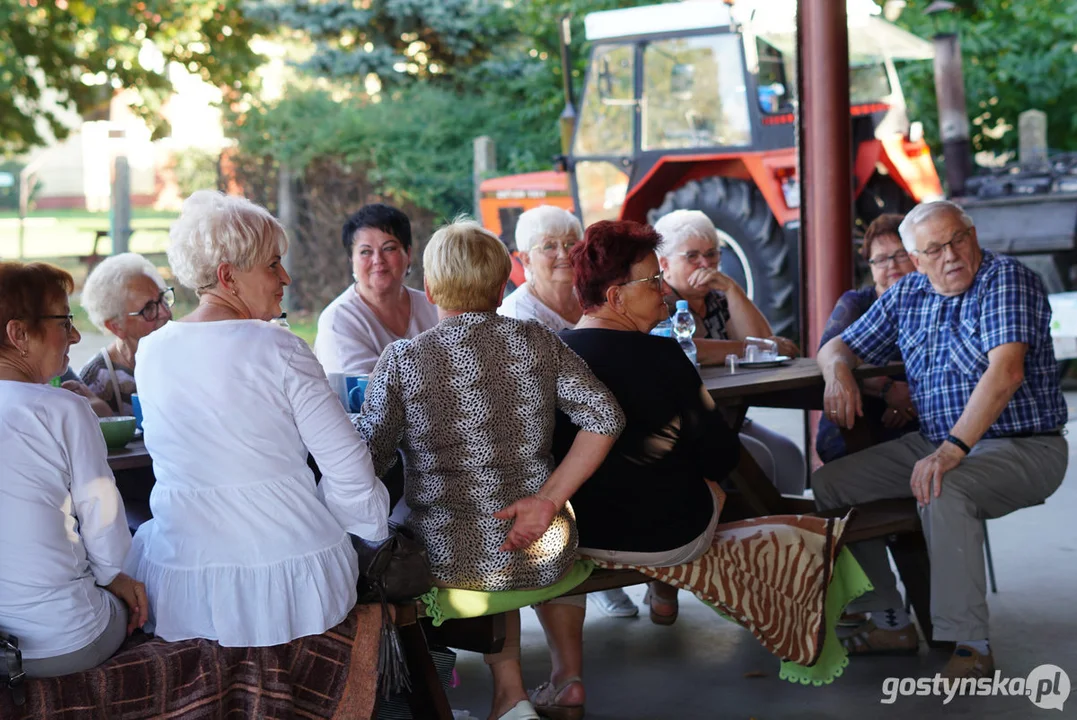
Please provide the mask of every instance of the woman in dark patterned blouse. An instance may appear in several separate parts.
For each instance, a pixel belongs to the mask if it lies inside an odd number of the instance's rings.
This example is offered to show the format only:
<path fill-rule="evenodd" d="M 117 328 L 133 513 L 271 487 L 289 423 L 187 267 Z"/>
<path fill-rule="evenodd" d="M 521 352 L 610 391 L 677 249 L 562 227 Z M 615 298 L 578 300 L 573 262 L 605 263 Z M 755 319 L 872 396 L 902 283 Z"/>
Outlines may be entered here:
<path fill-rule="evenodd" d="M 747 337 L 768 338 L 777 343 L 779 355 L 799 356 L 799 348 L 790 340 L 775 336 L 766 318 L 737 283 L 720 271 L 721 249 L 717 230 L 706 214 L 693 210 L 678 210 L 663 216 L 653 226 L 663 239 L 657 250 L 659 261 L 669 293 L 665 301 L 670 308 L 678 298 L 686 300 L 696 320 L 696 343 L 699 363 L 703 365 L 723 364 L 727 354 L 744 357 Z M 784 494 L 801 494 L 805 488 L 806 470 L 804 455 L 794 442 L 746 417 L 741 429 L 741 439 L 745 447 L 774 485 Z"/>
<path fill-rule="evenodd" d="M 874 285 L 844 293 L 835 306 L 822 335 L 820 347 L 842 332 L 865 313 L 878 298 L 892 285 L 914 269 L 913 265 L 900 240 L 898 228 L 904 216 L 897 214 L 883 214 L 874 220 L 867 229 L 861 249 L 861 255 L 870 265 Z M 909 394 L 908 384 L 901 378 L 874 378 L 862 382 L 865 417 L 877 418 L 881 424 L 879 442 L 888 441 L 920 428 Z M 816 441 L 816 452 L 825 464 L 846 455 L 845 441 L 839 427 L 823 414 L 819 423 Z"/>
<path fill-rule="evenodd" d="M 407 522 L 425 541 L 435 578 L 444 586 L 490 591 L 536 588 L 553 584 L 571 568 L 577 544 L 576 524 L 566 502 L 603 461 L 625 422 L 618 402 L 581 359 L 543 324 L 496 315 L 511 268 L 508 252 L 497 237 L 470 220 L 448 225 L 433 235 L 423 255 L 427 297 L 438 306 L 439 324 L 412 339 L 397 341 L 385 349 L 370 379 L 358 424 L 369 443 L 378 475 L 383 475 L 396 460 L 398 446 L 405 459 L 405 498 L 411 513 Z M 493 719 L 522 720 L 537 718 L 524 690 L 519 659 L 519 611 L 508 613 L 505 650 L 486 658 L 494 678 Z M 556 467 L 551 451 L 556 411 L 561 410 L 580 430 L 569 452 Z"/>

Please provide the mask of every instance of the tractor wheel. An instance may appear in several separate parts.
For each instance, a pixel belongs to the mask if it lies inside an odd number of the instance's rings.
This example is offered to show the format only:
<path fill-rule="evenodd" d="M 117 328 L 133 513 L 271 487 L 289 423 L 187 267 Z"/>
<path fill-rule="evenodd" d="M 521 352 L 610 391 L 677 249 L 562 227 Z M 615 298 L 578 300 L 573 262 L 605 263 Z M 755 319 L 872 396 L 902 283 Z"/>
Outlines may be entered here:
<path fill-rule="evenodd" d="M 798 266 L 795 245 L 788 244 L 781 228 L 758 189 L 747 181 L 722 177 L 713 177 L 691 182 L 667 194 L 662 205 L 648 212 L 648 220 L 652 224 L 665 214 L 680 209 L 700 210 L 710 218 L 727 248 L 722 254 L 721 270 L 741 285 L 767 318 L 776 334 L 798 340 L 797 311 Z"/>

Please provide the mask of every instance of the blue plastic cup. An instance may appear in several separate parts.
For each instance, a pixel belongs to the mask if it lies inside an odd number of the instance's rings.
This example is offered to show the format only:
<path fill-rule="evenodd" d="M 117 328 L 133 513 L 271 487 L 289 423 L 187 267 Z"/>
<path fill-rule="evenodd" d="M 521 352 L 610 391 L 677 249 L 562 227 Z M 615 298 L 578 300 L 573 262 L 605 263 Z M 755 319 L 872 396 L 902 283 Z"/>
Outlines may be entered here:
<path fill-rule="evenodd" d="M 353 413 L 358 413 L 362 406 L 365 396 L 365 391 L 369 379 L 369 375 L 360 375 L 358 376 L 347 376 L 345 379 L 345 385 L 348 399 L 349 411 Z"/>
<path fill-rule="evenodd" d="M 142 431 L 142 420 L 143 422 L 142 410 L 138 394 L 131 394 L 132 413 L 136 421 L 136 428 Z"/>

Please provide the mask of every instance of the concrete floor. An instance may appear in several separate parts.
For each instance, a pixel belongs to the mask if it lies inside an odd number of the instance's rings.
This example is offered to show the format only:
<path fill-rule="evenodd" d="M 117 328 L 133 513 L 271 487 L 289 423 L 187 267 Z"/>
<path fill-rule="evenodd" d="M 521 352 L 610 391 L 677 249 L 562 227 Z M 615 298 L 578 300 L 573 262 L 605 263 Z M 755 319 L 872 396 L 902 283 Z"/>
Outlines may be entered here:
<path fill-rule="evenodd" d="M 796 686 L 778 678 L 779 663 L 744 630 L 716 617 L 715 613 L 683 592 L 679 621 L 672 627 L 655 626 L 646 618 L 610 619 L 591 609 L 585 632 L 585 663 L 588 694 L 587 717 L 591 720 L 670 720 L 888 718 L 916 717 L 920 720 L 955 716 L 1012 720 L 1050 716 L 1023 697 L 956 698 L 946 706 L 941 697 L 900 697 L 891 705 L 881 704 L 884 679 L 931 677 L 945 665 L 948 655 L 923 648 L 917 658 L 855 658 L 834 685 L 819 688 Z M 1066 481 L 1047 503 L 988 522 L 999 592 L 988 596 L 992 615 L 992 646 L 1003 677 L 1024 677 L 1037 665 L 1048 663 L 1060 666 L 1077 686 L 1077 510 L 1077 447 L 1071 440 L 1071 459 Z M 481 656 L 461 651 L 457 664 L 460 685 L 448 693 L 452 706 L 484 719 L 489 711 L 491 683 Z M 523 662 L 526 685 L 533 688 L 549 676 L 549 662 L 543 634 L 532 610 L 523 610 Z M 800 412 L 758 409 L 750 414 L 757 421 L 802 443 Z M 90 332 L 71 351 L 71 364 L 76 370 L 108 341 L 104 337 Z M 1077 439 L 1077 392 L 1066 392 L 1071 411 L 1070 434 Z M 1060 717 L 1077 717 L 1077 697 L 1071 697 Z M 642 599 L 642 586 L 626 590 L 638 604 Z"/>
<path fill-rule="evenodd" d="M 673 627 L 659 627 L 645 618 L 611 619 L 590 607 L 585 630 L 585 664 L 588 695 L 587 716 L 590 720 L 704 720 L 734 718 L 772 720 L 783 718 L 936 718 L 956 716 L 1016 720 L 1048 715 L 1024 697 L 955 698 L 945 706 L 942 697 L 898 697 L 892 705 L 882 704 L 884 679 L 931 677 L 947 662 L 948 654 L 923 648 L 917 657 L 853 659 L 845 672 L 833 685 L 821 688 L 796 686 L 778 678 L 779 663 L 744 630 L 715 616 L 714 612 L 682 592 L 680 617 Z M 1077 686 L 1077 521 L 1077 448 L 1071 442 L 1071 459 L 1066 481 L 1045 505 L 1026 509 L 988 523 L 999 593 L 988 597 L 993 620 L 991 643 L 1002 677 L 1025 677 L 1038 664 L 1060 666 Z M 484 719 L 489 711 L 491 683 L 481 656 L 462 652 L 456 664 L 461 684 L 449 693 L 451 705 Z M 534 613 L 526 608 L 523 613 L 523 662 L 526 685 L 533 688 L 547 678 L 550 666 L 542 632 Z M 802 438 L 799 412 L 756 409 L 751 417 L 795 439 Z M 1077 393 L 1067 392 L 1071 413 L 1070 434 L 1077 433 Z M 1071 697 L 1061 716 L 1077 718 L 1077 697 Z M 637 603 L 643 598 L 642 586 L 626 590 Z"/>

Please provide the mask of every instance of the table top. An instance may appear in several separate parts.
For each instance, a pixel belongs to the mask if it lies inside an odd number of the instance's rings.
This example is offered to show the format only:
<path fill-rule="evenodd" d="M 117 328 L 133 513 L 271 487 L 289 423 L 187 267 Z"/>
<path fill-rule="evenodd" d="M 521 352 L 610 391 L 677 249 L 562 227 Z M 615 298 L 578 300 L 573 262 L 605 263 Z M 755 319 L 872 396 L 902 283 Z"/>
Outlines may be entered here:
<path fill-rule="evenodd" d="M 113 472 L 151 466 L 152 461 L 142 439 L 131 440 L 122 450 L 108 450 L 108 463 Z"/>
<path fill-rule="evenodd" d="M 814 358 L 796 358 L 787 364 L 770 368 L 737 368 L 733 374 L 725 366 L 703 367 L 700 373 L 706 387 L 715 401 L 737 400 L 756 395 L 824 386 L 822 372 Z M 857 379 L 900 374 L 905 371 L 903 363 L 891 363 L 885 366 L 860 366 L 853 372 Z"/>

